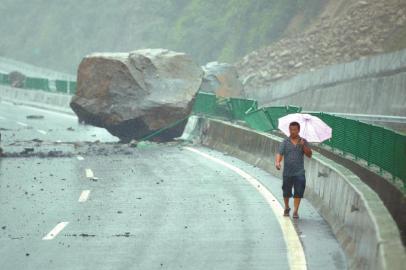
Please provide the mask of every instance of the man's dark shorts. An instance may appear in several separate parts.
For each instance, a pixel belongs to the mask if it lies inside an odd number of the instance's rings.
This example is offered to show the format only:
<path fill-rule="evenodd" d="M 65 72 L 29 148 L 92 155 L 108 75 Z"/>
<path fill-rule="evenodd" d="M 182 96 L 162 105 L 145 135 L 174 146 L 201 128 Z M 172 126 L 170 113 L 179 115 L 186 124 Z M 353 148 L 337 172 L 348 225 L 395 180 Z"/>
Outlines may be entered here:
<path fill-rule="evenodd" d="M 283 197 L 292 197 L 292 187 L 294 188 L 294 192 L 293 197 L 298 198 L 303 198 L 304 192 L 305 191 L 306 179 L 304 175 L 300 175 L 298 176 L 283 176 L 283 183 L 282 187 L 283 193 Z"/>

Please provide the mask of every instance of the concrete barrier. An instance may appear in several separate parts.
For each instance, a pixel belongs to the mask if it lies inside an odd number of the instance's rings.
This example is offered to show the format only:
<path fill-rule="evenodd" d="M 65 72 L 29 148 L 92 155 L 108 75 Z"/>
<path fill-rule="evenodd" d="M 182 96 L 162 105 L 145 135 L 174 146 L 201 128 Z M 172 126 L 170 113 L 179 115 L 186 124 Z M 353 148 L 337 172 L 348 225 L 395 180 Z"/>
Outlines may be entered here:
<path fill-rule="evenodd" d="M 59 93 L 55 93 L 47 92 L 39 90 L 31 90 L 15 88 L 7 86 L 2 85 L 0 88 L 0 99 L 11 102 L 29 106 L 36 107 L 59 112 L 71 114 L 74 114 L 69 105 L 71 99 L 70 95 Z"/>
<path fill-rule="evenodd" d="M 306 110 L 330 112 L 339 112 L 363 114 L 406 116 L 406 93 L 405 89 L 406 81 L 406 50 L 379 55 L 351 62 L 324 67 L 313 72 L 300 74 L 289 79 L 275 82 L 266 87 L 247 93 L 249 98 L 256 99 L 262 105 L 276 106 L 281 105 L 294 105 L 301 106 Z"/>
<path fill-rule="evenodd" d="M 305 164 L 306 169 L 307 185 L 305 196 L 317 209 L 330 225 L 338 240 L 342 246 L 348 258 L 350 269 L 383 269 L 392 270 L 403 269 L 406 264 L 406 253 L 401 241 L 398 229 L 394 221 L 377 194 L 348 169 L 333 162 L 315 151 L 312 159 L 306 159 Z M 274 166 L 274 158 L 282 138 L 265 133 L 257 132 L 247 128 L 218 120 L 200 118 L 190 121 L 194 128 L 185 128 L 188 132 L 182 137 L 191 140 L 197 140 L 203 145 L 227 153 L 259 167 L 281 178 L 281 172 L 276 170 Z"/>

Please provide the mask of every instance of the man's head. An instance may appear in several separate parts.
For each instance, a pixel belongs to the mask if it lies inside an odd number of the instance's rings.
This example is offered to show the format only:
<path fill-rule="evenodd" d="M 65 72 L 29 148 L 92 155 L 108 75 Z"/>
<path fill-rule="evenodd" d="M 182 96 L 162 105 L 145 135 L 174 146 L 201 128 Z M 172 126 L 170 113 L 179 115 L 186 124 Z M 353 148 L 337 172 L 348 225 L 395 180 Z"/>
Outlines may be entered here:
<path fill-rule="evenodd" d="M 290 136 L 294 138 L 295 138 L 299 135 L 300 129 L 300 124 L 297 122 L 291 122 L 289 126 Z"/>

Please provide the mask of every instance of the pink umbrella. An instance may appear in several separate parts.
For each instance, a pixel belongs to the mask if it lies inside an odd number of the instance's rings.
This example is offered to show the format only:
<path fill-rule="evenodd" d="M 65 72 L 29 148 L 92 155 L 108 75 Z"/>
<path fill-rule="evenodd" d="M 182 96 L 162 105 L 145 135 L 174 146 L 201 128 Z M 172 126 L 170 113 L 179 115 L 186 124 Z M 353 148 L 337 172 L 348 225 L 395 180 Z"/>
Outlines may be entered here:
<path fill-rule="evenodd" d="M 289 128 L 290 122 L 298 122 L 300 125 L 300 131 L 299 135 L 304 138 L 309 142 L 314 142 L 319 143 L 331 138 L 332 136 L 332 128 L 330 127 L 319 118 L 308 114 L 294 113 L 296 114 L 290 114 L 283 117 L 279 118 L 278 123 L 278 127 L 285 135 L 290 136 Z"/>

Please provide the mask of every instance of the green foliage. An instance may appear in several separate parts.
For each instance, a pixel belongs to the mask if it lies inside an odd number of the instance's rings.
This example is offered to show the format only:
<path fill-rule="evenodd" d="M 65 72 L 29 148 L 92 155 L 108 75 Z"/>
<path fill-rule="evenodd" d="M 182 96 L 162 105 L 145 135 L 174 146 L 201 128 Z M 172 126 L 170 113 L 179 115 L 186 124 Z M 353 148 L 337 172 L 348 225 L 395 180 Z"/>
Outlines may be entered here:
<path fill-rule="evenodd" d="M 201 64 L 214 60 L 232 62 L 251 51 L 267 45 L 284 35 L 289 24 L 295 16 L 300 15 L 305 17 L 303 28 L 319 12 L 325 0 L 144 0 L 107 0 L 103 1 L 89 0 L 72 0 L 63 2 L 47 0 L 2 0 L 0 7 L 0 15 L 3 19 L 0 29 L 0 51 L 2 55 L 59 70 L 74 73 L 84 55 L 97 51 L 128 51 L 148 47 L 172 49 L 189 53 Z"/>
<path fill-rule="evenodd" d="M 212 60 L 234 61 L 238 58 L 251 51 L 268 44 L 280 38 L 284 33 L 291 20 L 298 14 L 303 13 L 307 23 L 319 12 L 322 5 L 322 0 L 258 0 L 254 1 L 244 0 L 225 0 L 220 2 L 212 0 L 200 1 L 202 0 L 192 0 L 183 8 L 170 32 L 169 42 L 174 48 L 192 53 L 200 62 L 206 62 Z"/>

